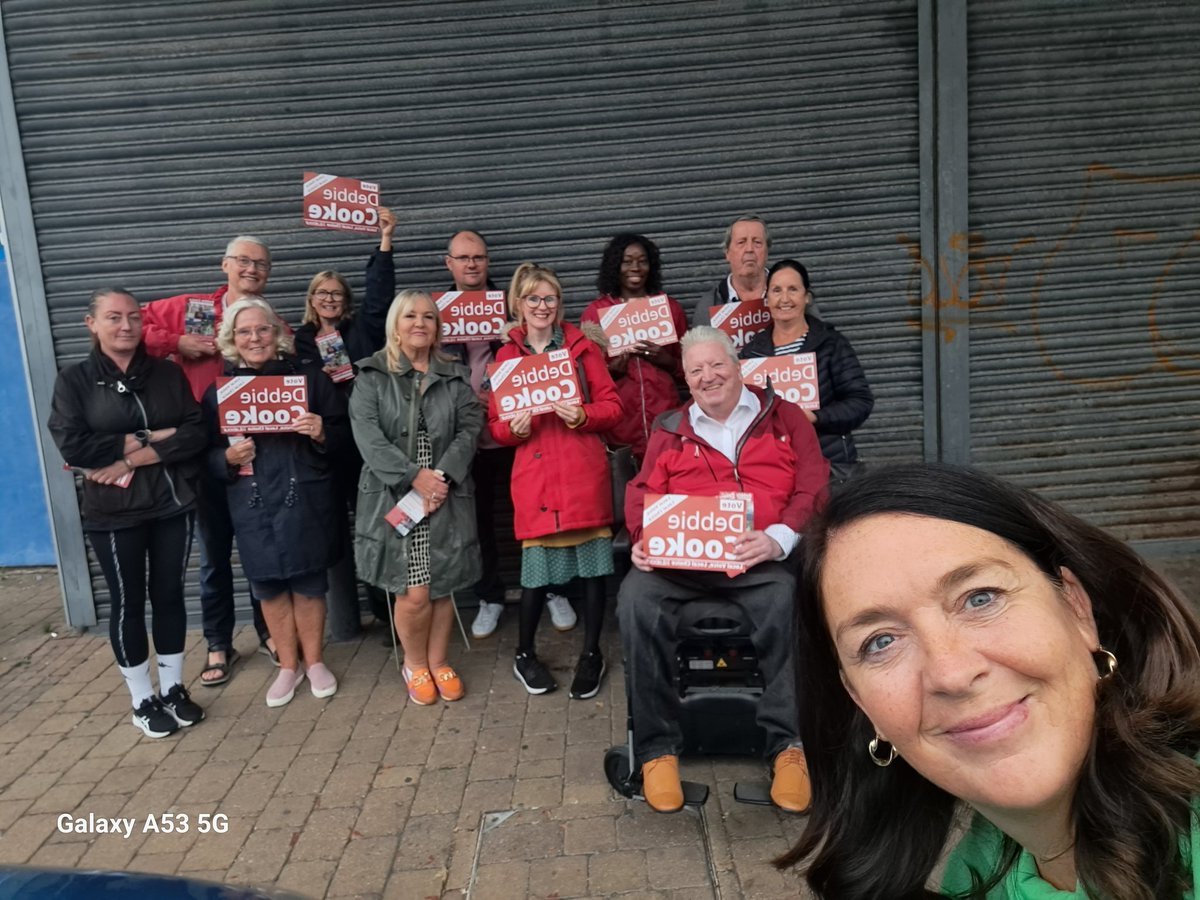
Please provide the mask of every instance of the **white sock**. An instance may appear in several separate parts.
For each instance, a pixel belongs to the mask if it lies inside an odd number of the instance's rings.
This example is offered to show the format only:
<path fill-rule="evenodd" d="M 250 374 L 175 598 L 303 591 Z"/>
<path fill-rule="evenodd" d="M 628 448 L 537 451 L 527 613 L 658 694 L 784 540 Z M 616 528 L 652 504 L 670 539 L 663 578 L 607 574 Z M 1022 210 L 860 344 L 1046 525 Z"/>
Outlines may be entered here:
<path fill-rule="evenodd" d="M 148 659 L 140 665 L 131 667 L 118 666 L 129 690 L 131 695 L 133 708 L 136 710 L 144 701 L 155 695 L 150 675 L 150 665 Z"/>
<path fill-rule="evenodd" d="M 183 665 L 184 654 L 182 652 L 173 654 L 157 654 L 158 679 L 161 694 L 165 695 L 174 685 L 182 685 Z"/>

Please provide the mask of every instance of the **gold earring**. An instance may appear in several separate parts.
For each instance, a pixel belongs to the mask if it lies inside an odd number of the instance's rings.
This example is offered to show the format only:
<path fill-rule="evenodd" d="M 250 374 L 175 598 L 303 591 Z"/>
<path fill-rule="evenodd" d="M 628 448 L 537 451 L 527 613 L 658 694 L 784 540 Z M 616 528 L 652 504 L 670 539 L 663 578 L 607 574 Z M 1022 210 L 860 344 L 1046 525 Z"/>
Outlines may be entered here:
<path fill-rule="evenodd" d="M 1112 678 L 1116 673 L 1118 666 L 1117 657 L 1110 651 L 1102 647 L 1093 652 L 1093 658 L 1096 665 L 1100 680 L 1107 680 Z"/>
<path fill-rule="evenodd" d="M 874 764 L 880 767 L 888 767 L 898 755 L 895 746 L 885 741 L 881 741 L 888 746 L 888 755 L 885 757 L 879 757 L 878 752 L 881 740 L 877 735 L 869 742 L 868 749 L 868 754 Z"/>

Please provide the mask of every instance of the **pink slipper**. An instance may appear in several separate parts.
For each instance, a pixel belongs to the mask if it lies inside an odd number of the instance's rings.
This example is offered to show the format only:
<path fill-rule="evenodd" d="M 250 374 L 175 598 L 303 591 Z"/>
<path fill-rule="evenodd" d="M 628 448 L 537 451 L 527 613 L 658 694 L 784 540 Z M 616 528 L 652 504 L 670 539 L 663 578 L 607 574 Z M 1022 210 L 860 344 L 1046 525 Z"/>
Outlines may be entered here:
<path fill-rule="evenodd" d="M 307 674 L 313 696 L 317 698 L 326 698 L 331 696 L 337 691 L 338 685 L 337 679 L 329 669 L 322 662 L 313 664 L 307 667 Z"/>
<path fill-rule="evenodd" d="M 296 687 L 303 682 L 305 675 L 303 668 L 294 670 L 281 668 L 274 682 L 267 692 L 266 703 L 269 707 L 276 708 L 286 705 L 293 699 Z"/>

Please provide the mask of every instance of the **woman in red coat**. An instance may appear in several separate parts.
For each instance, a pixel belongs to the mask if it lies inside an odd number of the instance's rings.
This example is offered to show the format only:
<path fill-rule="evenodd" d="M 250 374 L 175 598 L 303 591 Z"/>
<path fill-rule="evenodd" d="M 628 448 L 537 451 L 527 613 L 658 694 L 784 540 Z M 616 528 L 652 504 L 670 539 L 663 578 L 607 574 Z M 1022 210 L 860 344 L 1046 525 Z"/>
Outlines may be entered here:
<path fill-rule="evenodd" d="M 496 355 L 496 363 L 556 350 L 568 349 L 582 384 L 583 404 L 555 403 L 552 411 L 533 417 L 528 410 L 502 422 L 494 392 L 489 398 L 489 428 L 498 443 L 517 447 L 511 481 L 515 536 L 522 541 L 522 594 L 519 615 L 519 637 L 513 673 L 532 695 L 555 690 L 556 682 L 534 652 L 534 638 L 548 586 L 582 578 L 584 587 L 584 645 L 571 688 L 571 698 L 586 699 L 596 695 L 606 667 L 598 646 L 605 605 L 605 577 L 613 572 L 612 543 L 612 496 L 605 447 L 598 435 L 610 431 L 622 416 L 622 407 L 599 348 L 578 329 L 563 321 L 562 289 L 556 274 L 551 269 L 527 262 L 516 268 L 508 295 L 509 308 L 517 323 Z"/>
<path fill-rule="evenodd" d="M 634 352 L 607 358 L 607 364 L 626 414 L 606 437 L 615 443 L 629 445 L 640 463 L 644 455 L 653 423 L 659 415 L 681 405 L 679 385 L 682 381 L 680 343 L 662 346 L 641 341 Z M 657 246 L 649 239 L 639 234 L 621 233 L 613 237 L 604 250 L 596 285 L 602 295 L 586 308 L 581 318 L 582 329 L 602 345 L 606 345 L 599 327 L 601 311 L 611 306 L 662 293 L 660 256 Z M 686 313 L 676 300 L 668 298 L 674 327 L 679 338 L 687 331 Z"/>

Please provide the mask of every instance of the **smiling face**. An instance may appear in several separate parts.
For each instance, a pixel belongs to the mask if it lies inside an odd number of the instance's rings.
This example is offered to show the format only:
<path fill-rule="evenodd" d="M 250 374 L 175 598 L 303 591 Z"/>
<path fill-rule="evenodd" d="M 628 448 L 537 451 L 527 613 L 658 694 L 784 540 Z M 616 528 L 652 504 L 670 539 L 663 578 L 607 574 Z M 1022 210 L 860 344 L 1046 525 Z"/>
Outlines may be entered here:
<path fill-rule="evenodd" d="M 313 288 L 309 301 L 317 315 L 326 324 L 335 325 L 344 317 L 347 307 L 347 295 L 343 284 L 336 279 L 329 278 L 321 281 Z"/>
<path fill-rule="evenodd" d="M 625 298 L 634 298 L 646 296 L 646 284 L 650 270 L 648 254 L 641 244 L 634 243 L 629 245 L 624 251 L 622 256 L 619 273 L 621 296 Z"/>
<path fill-rule="evenodd" d="M 767 304 L 774 322 L 787 325 L 802 319 L 809 300 L 809 293 L 804 285 L 802 276 L 798 271 L 789 267 L 781 267 L 775 273 L 769 282 L 767 294 Z"/>
<path fill-rule="evenodd" d="M 277 357 L 276 341 L 277 335 L 276 327 L 264 311 L 256 308 L 248 308 L 238 314 L 233 327 L 234 346 L 242 361 L 250 368 L 260 369 L 270 360 Z"/>
<path fill-rule="evenodd" d="M 830 537 L 821 580 L 823 608 L 848 691 L 876 729 L 913 768 L 999 825 L 1030 813 L 1063 822 L 1093 733 L 1097 671 L 1090 654 L 1099 644 L 1089 598 L 1073 574 L 1064 568 L 1059 588 L 1022 551 L 988 531 L 941 519 L 888 513 L 869 516 L 837 530 Z"/>
<path fill-rule="evenodd" d="M 436 346 L 439 328 L 437 310 L 430 299 L 422 297 L 415 300 L 399 313 L 395 322 L 393 338 L 403 353 L 411 359 L 417 356 L 423 356 Z"/>
<path fill-rule="evenodd" d="M 114 293 L 104 295 L 97 300 L 94 315 L 85 316 L 85 323 L 99 345 L 101 352 L 113 358 L 128 356 L 136 349 L 142 337 L 142 321 L 140 308 L 135 299 L 126 294 Z"/>
<path fill-rule="evenodd" d="M 546 281 L 539 281 L 521 297 L 519 311 L 528 332 L 542 334 L 549 332 L 559 320 L 561 300 L 554 285 Z"/>
<path fill-rule="evenodd" d="M 227 276 L 228 290 L 225 302 L 230 304 L 241 297 L 259 295 L 264 291 L 270 274 L 270 254 L 262 245 L 246 241 L 240 241 L 234 244 L 222 262 L 222 269 Z"/>
<path fill-rule="evenodd" d="M 738 362 L 732 359 L 724 346 L 716 341 L 704 341 L 686 348 L 682 358 L 684 375 L 693 398 L 705 414 L 718 421 L 724 422 L 736 407 L 743 388 Z"/>
<path fill-rule="evenodd" d="M 734 276 L 749 280 L 758 276 L 765 267 L 768 249 L 765 228 L 761 222 L 751 221 L 738 221 L 732 227 L 729 246 L 726 251 L 726 256 L 731 272 Z"/>

